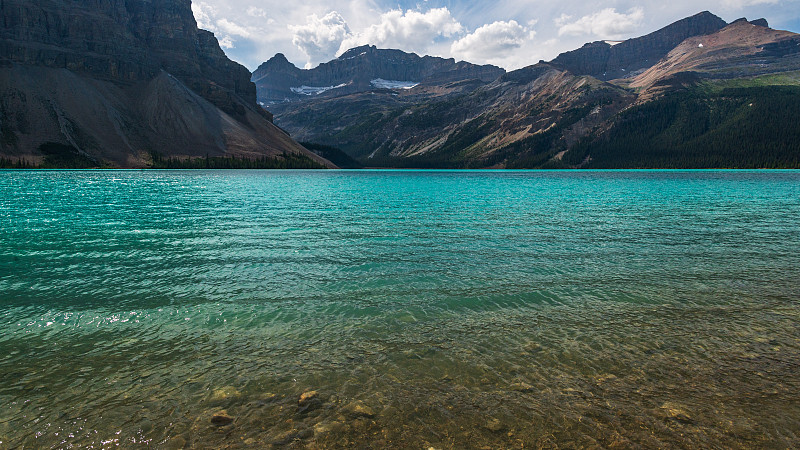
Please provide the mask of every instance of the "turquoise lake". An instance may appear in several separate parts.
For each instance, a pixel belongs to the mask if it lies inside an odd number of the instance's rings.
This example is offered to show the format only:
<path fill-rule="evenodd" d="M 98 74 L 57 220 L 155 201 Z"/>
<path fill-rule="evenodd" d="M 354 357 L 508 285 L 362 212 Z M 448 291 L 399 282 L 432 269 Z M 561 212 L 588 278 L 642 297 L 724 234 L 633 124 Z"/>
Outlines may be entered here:
<path fill-rule="evenodd" d="M 788 448 L 800 443 L 800 171 L 0 171 L 0 448 L 509 448 L 641 447 Z"/>

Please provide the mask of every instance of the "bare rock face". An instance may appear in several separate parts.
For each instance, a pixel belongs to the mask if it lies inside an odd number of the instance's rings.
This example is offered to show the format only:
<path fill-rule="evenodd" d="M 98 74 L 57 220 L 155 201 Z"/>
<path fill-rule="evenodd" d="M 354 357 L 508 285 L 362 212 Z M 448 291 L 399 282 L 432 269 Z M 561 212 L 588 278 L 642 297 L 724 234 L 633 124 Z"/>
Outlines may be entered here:
<path fill-rule="evenodd" d="M 189 0 L 0 0 L 0 123 L 3 129 L 0 154 L 19 157 L 26 154 L 36 160 L 37 149 L 42 143 L 53 142 L 72 147 L 78 152 L 110 166 L 135 167 L 144 165 L 150 152 L 157 151 L 166 156 L 236 155 L 265 156 L 279 155 L 285 152 L 311 155 L 268 121 L 272 117 L 256 103 L 256 89 L 246 68 L 228 59 L 212 33 L 197 28 Z M 33 80 L 50 84 L 26 82 Z"/>
<path fill-rule="evenodd" d="M 252 79 L 257 87 L 259 101 L 269 104 L 296 101 L 312 97 L 321 97 L 356 93 L 382 87 L 371 82 L 377 79 L 430 86 L 475 79 L 488 83 L 505 73 L 504 69 L 489 65 L 481 66 L 449 59 L 427 56 L 421 57 L 413 53 L 407 53 L 399 50 L 379 49 L 374 46 L 365 45 L 351 49 L 332 61 L 324 63 L 313 69 L 299 69 L 289 62 L 283 54 L 278 54 L 260 66 L 254 73 Z M 303 93 L 298 90 L 304 86 L 312 88 Z M 319 88 L 331 88 L 325 90 Z"/>
<path fill-rule="evenodd" d="M 608 80 L 627 77 L 636 72 L 650 67 L 655 64 L 675 47 L 687 38 L 715 33 L 727 25 L 726 21 L 706 11 L 673 23 L 659 30 L 644 36 L 623 41 L 619 43 L 600 41 L 589 43 L 579 49 L 563 53 L 553 60 L 552 63 L 577 75 L 589 75 L 602 80 Z"/>
<path fill-rule="evenodd" d="M 130 83 L 149 80 L 163 70 L 176 77 L 193 90 L 227 111 L 237 111 L 235 95 L 243 103 L 255 106 L 255 86 L 249 82 L 249 70 L 226 57 L 212 33 L 198 29 L 192 13 L 190 0 L 3 0 L 0 4 L 0 12 L 4 25 L 0 33 L 0 49 L 4 58 L 19 64 L 61 68 L 120 83 Z"/>
<path fill-rule="evenodd" d="M 641 91 L 640 97 L 647 99 L 669 90 L 676 85 L 687 84 L 700 79 L 728 79 L 796 71 L 800 69 L 800 35 L 791 32 L 771 29 L 762 25 L 767 22 L 762 19 L 750 22 L 743 18 L 733 22 L 716 33 L 687 39 L 673 49 L 660 61 L 642 73 L 630 79 L 629 85 Z"/>
<path fill-rule="evenodd" d="M 258 88 L 258 97 L 260 102 L 270 103 L 281 102 L 287 99 L 297 98 L 299 96 L 290 89 L 293 87 L 298 87 L 302 85 L 303 71 L 291 63 L 282 53 L 278 53 L 260 66 L 253 74 L 252 78 L 255 84 Z"/>

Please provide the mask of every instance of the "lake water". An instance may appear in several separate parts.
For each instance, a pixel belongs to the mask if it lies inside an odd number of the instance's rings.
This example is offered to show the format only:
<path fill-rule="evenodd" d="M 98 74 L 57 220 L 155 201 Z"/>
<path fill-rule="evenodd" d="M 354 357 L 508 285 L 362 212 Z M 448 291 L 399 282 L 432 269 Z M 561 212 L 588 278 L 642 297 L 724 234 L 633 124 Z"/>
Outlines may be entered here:
<path fill-rule="evenodd" d="M 0 448 L 135 447 L 445 448 L 614 447 L 794 447 L 800 440 L 800 172 L 768 171 L 451 172 L 425 171 L 0 171 Z"/>

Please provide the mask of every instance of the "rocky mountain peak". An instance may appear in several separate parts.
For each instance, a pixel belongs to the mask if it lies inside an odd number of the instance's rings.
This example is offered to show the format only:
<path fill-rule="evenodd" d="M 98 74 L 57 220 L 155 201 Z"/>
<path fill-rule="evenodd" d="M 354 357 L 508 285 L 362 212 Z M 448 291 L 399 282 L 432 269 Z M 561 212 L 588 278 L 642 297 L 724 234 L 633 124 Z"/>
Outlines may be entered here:
<path fill-rule="evenodd" d="M 311 69 L 297 69 L 291 63 L 278 61 L 282 58 L 277 55 L 259 67 L 251 77 L 257 85 L 259 102 L 272 104 L 349 94 L 394 86 L 399 90 L 422 84 L 432 85 L 476 79 L 487 84 L 506 72 L 502 68 L 489 65 L 481 66 L 455 60 L 429 56 L 421 57 L 416 54 L 394 49 L 380 49 L 371 45 L 363 45 L 346 51 L 337 58 Z"/>
<path fill-rule="evenodd" d="M 556 65 L 577 75 L 590 75 L 602 80 L 608 80 L 628 77 L 655 64 L 676 46 L 689 37 L 711 34 L 725 27 L 727 23 L 722 19 L 706 10 L 697 14 L 680 20 L 650 34 L 637 38 L 629 39 L 615 45 L 602 41 L 586 44 L 582 48 L 561 54 L 551 62 Z"/>
<path fill-rule="evenodd" d="M 277 54 L 262 64 L 257 70 L 269 70 L 285 68 L 294 69 L 298 69 L 294 64 L 289 61 L 283 53 L 277 53 Z"/>
<path fill-rule="evenodd" d="M 742 17 L 730 23 L 732 24 L 736 24 L 747 23 L 753 25 L 755 25 L 767 28 L 769 27 L 768 21 L 764 18 L 760 18 L 755 20 L 749 21 L 746 17 Z"/>
<path fill-rule="evenodd" d="M 662 60 L 630 80 L 631 88 L 651 89 L 651 95 L 659 95 L 664 90 L 680 84 L 688 77 L 699 79 L 728 79 L 796 71 L 800 65 L 800 35 L 794 33 L 761 26 L 761 20 L 751 22 L 743 18 L 733 22 L 716 33 L 689 38 L 677 46 Z"/>
<path fill-rule="evenodd" d="M 372 45 L 364 45 L 352 48 L 346 51 L 336 59 L 341 60 L 346 60 L 355 57 L 368 54 L 373 53 L 377 50 L 377 47 Z"/>
<path fill-rule="evenodd" d="M 259 66 L 250 79 L 256 84 L 262 78 L 266 76 L 271 76 L 274 78 L 283 78 L 285 82 L 290 84 L 294 82 L 300 74 L 301 70 L 288 60 L 283 53 L 277 53 L 277 54 Z"/>

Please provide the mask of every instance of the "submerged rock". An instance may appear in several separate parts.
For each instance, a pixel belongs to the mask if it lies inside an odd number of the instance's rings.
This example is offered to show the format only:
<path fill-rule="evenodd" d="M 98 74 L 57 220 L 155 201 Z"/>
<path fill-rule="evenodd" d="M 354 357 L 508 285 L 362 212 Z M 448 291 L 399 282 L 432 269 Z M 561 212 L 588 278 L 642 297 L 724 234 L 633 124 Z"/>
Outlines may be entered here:
<path fill-rule="evenodd" d="M 400 414 L 400 412 L 396 407 L 392 406 L 389 406 L 385 408 L 380 412 L 380 416 L 384 419 L 391 419 Z"/>
<path fill-rule="evenodd" d="M 314 400 L 318 399 L 318 392 L 316 391 L 307 391 L 303 393 L 302 393 L 298 401 L 298 405 L 303 406 L 309 403 Z"/>
<path fill-rule="evenodd" d="M 220 427 L 229 425 L 234 422 L 234 418 L 228 415 L 226 411 L 221 411 L 211 416 L 210 421 L 213 425 Z"/>
<path fill-rule="evenodd" d="M 305 414 L 320 407 L 323 403 L 317 391 L 309 391 L 302 393 L 298 400 L 298 414 Z"/>
<path fill-rule="evenodd" d="M 369 418 L 373 418 L 375 414 L 374 410 L 365 404 L 361 401 L 356 400 L 350 403 L 342 408 L 342 412 L 347 416 L 353 418 L 364 417 Z"/>
<path fill-rule="evenodd" d="M 504 424 L 498 419 L 496 418 L 490 418 L 484 426 L 484 428 L 488 429 L 490 431 L 495 432 L 499 432 L 504 430 L 505 428 Z"/>

